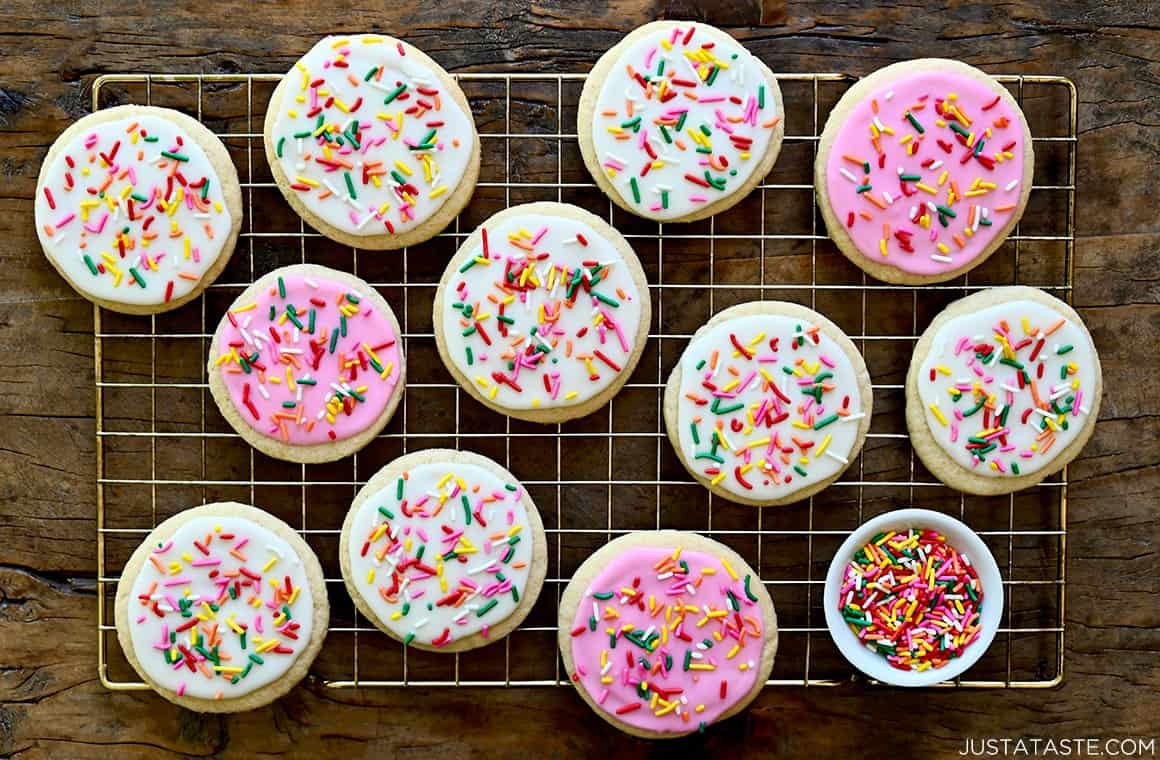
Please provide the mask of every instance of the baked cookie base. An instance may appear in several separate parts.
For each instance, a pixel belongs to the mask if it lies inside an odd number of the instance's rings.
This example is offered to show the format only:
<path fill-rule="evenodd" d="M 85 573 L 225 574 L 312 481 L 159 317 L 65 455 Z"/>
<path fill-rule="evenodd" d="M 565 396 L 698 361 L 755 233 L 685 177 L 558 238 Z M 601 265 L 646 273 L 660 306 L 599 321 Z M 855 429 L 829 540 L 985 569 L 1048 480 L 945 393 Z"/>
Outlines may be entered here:
<path fill-rule="evenodd" d="M 617 206 L 635 215 L 665 223 L 681 223 L 697 221 L 727 210 L 748 196 L 768 175 L 779 155 L 785 128 L 785 112 L 781 91 L 776 78 L 760 59 L 753 56 L 761 70 L 776 112 L 781 118 L 774 128 L 768 145 L 757 167 L 748 180 L 720 199 L 683 216 L 670 219 L 659 219 L 628 203 L 615 188 L 603 170 L 592 139 L 593 120 L 599 95 L 609 74 L 618 63 L 621 55 L 643 37 L 680 26 L 685 27 L 694 22 L 661 20 L 646 24 L 633 30 L 599 59 L 587 76 L 578 105 L 577 120 L 578 141 L 583 161 L 598 186 Z"/>
<path fill-rule="evenodd" d="M 293 68 L 278 84 L 271 96 L 264 120 L 263 141 L 267 161 L 276 184 L 287 202 L 306 224 L 332 240 L 352 247 L 371 250 L 394 250 L 422 243 L 443 231 L 465 207 L 474 193 L 480 170 L 480 137 L 472 119 L 472 155 L 461 179 L 435 214 L 417 226 L 392 234 L 356 235 L 331 225 L 309 209 L 298 193 L 290 187 L 292 183 L 282 168 L 273 137 L 273 130 L 284 99 L 293 86 Z M 422 51 L 405 41 L 395 40 L 404 46 L 407 55 L 427 66 L 437 77 L 464 113 L 471 117 L 472 111 L 470 105 L 458 84 L 441 66 Z"/>

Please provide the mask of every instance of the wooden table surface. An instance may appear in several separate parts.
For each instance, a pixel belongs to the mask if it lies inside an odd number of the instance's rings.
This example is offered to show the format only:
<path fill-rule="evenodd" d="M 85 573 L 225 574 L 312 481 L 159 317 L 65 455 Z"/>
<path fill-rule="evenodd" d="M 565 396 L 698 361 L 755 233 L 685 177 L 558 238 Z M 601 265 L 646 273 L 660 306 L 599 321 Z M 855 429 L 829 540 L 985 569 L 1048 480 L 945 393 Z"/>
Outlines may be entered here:
<path fill-rule="evenodd" d="M 994 73 L 1060 74 L 1075 80 L 1079 94 L 1079 190 L 1074 301 L 1096 339 L 1103 363 L 1105 394 L 1099 426 L 1070 473 L 1066 673 L 1062 686 L 1047 690 L 876 690 L 866 686 L 766 689 L 747 712 L 680 748 L 722 754 L 746 748 L 796 756 L 864 752 L 885 741 L 895 756 L 957 754 L 965 737 L 1095 737 L 1160 735 L 1160 562 L 1157 555 L 1160 436 L 1156 348 L 1160 335 L 1160 236 L 1154 173 L 1160 158 L 1160 47 L 1155 4 L 1017 0 L 993 7 L 969 3 L 860 8 L 855 4 L 747 0 L 591 3 L 457 1 L 348 6 L 344 3 L 239 3 L 204 0 L 193 13 L 169 2 L 42 3 L 37 0 L 8 0 L 0 13 L 0 241 L 0 346 L 7 358 L 0 377 L 0 754 L 18 756 L 296 755 L 497 754 L 530 750 L 538 755 L 569 756 L 674 750 L 626 739 L 589 712 L 569 689 L 330 690 L 310 679 L 271 707 L 234 717 L 198 716 L 147 692 L 108 692 L 98 680 L 95 650 L 95 470 L 92 311 L 44 261 L 33 230 L 32 203 L 39 166 L 54 137 L 88 110 L 91 79 L 105 72 L 282 72 L 319 37 L 333 31 L 384 31 L 410 40 L 453 71 L 583 71 L 627 30 L 657 17 L 698 18 L 728 28 L 776 71 L 843 71 L 861 75 L 896 60 L 932 54 L 958 58 Z M 920 728 L 897 730 L 900 715 L 919 721 Z"/>

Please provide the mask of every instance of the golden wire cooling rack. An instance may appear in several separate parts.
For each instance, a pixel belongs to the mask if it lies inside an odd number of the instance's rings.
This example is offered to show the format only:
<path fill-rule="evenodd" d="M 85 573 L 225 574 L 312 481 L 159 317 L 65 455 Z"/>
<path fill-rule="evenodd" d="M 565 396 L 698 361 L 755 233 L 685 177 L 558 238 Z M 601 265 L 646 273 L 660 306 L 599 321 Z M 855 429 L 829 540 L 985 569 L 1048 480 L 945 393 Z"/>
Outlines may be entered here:
<path fill-rule="evenodd" d="M 905 431 L 903 383 L 916 336 L 948 302 L 983 287 L 1016 283 L 1038 286 L 1070 302 L 1072 288 L 1077 134 L 1075 86 L 1067 79 L 1047 76 L 997 76 L 1020 101 L 1035 136 L 1036 174 L 1027 212 L 1004 248 L 967 276 L 938 286 L 909 287 L 870 281 L 829 242 L 815 207 L 812 166 L 819 134 L 829 110 L 854 79 L 838 74 L 779 74 L 786 105 L 787 134 L 777 166 L 755 193 L 729 211 L 695 224 L 661 225 L 622 213 L 595 188 L 580 158 L 574 127 L 583 74 L 471 74 L 457 76 L 469 99 L 482 139 L 482 168 L 477 193 L 458 220 L 438 238 L 403 251 L 354 251 L 309 231 L 281 198 L 265 160 L 260 126 L 278 75 L 104 75 L 92 83 L 93 109 L 129 102 L 173 107 L 194 115 L 224 140 L 238 168 L 247 212 L 237 249 L 223 276 L 196 301 L 164 316 L 132 317 L 94 309 L 96 405 L 99 673 L 110 689 L 145 688 L 125 661 L 111 621 L 117 577 L 132 550 L 159 521 L 194 504 L 228 499 L 257 504 L 298 528 L 322 559 L 333 610 L 328 640 L 311 672 L 328 686 L 547 686 L 567 683 L 556 652 L 556 611 L 563 588 L 582 559 L 617 533 L 665 527 L 700 531 L 732 546 L 758 570 L 777 605 L 782 643 L 769 685 L 837 685 L 856 677 L 829 639 L 821 605 L 825 569 L 844 536 L 863 520 L 902 505 L 920 505 L 958 516 L 982 535 L 1004 570 L 1007 602 L 1001 632 L 982 660 L 954 685 L 965 687 L 1048 687 L 1063 679 L 1067 470 L 1040 486 L 1011 496 L 970 498 L 941 485 L 915 458 Z M 464 237 L 496 210 L 534 200 L 565 200 L 606 216 L 633 244 L 649 277 L 654 308 L 649 344 L 633 376 L 609 406 L 581 420 L 546 427 L 495 415 L 458 389 L 438 359 L 431 330 L 431 302 L 445 263 Z M 715 311 L 754 298 L 797 301 L 827 314 L 858 343 L 872 374 L 875 412 L 865 449 L 838 483 L 799 505 L 761 510 L 725 503 L 689 479 L 666 440 L 660 404 L 664 382 L 692 333 Z M 338 573 L 337 544 L 343 518 L 354 493 L 378 468 L 405 451 L 433 446 L 472 448 L 503 463 L 527 485 L 545 521 L 550 566 L 541 598 L 523 625 L 504 641 L 460 657 L 405 650 L 357 615 Z M 384 433 L 356 456 L 323 466 L 274 461 L 248 447 L 220 417 L 206 384 L 205 358 L 215 325 L 238 291 L 272 268 L 302 261 L 353 271 L 379 289 L 402 319 L 409 382 L 401 407 Z"/>

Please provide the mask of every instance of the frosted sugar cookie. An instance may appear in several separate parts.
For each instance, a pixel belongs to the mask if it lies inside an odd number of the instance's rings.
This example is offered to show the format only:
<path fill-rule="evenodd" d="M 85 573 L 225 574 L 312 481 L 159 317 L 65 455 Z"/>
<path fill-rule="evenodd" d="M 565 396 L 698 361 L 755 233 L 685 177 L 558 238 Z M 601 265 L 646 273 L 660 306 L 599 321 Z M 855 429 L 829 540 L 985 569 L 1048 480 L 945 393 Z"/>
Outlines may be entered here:
<path fill-rule="evenodd" d="M 694 533 L 667 530 L 634 532 L 616 539 L 597 550 L 578 569 L 562 595 L 559 607 L 558 640 L 565 667 L 579 694 L 599 716 L 621 730 L 642 738 L 671 738 L 695 732 L 742 711 L 762 689 L 771 671 L 778 646 L 778 627 L 773 603 L 760 579 L 740 556 L 724 545 Z"/>
<path fill-rule="evenodd" d="M 915 349 L 907 378 L 907 425 L 915 451 L 930 472 L 951 487 L 974 494 L 1002 494 L 1034 486 L 1075 458 L 1092 434 L 1098 415 L 1102 389 L 1100 362 L 1092 339 L 1078 315 L 1065 303 L 1035 288 L 1017 286 L 982 290 L 949 305 L 924 332 Z"/>
<path fill-rule="evenodd" d="M 289 203 L 308 224 L 333 240 L 364 249 L 395 249 L 423 242 L 442 231 L 464 207 L 474 191 L 479 172 L 480 146 L 469 104 L 455 80 L 426 54 L 407 43 L 385 35 L 359 34 L 325 37 L 294 65 L 273 93 L 265 119 L 264 145 L 274 178 Z"/>
<path fill-rule="evenodd" d="M 696 332 L 670 377 L 665 389 L 664 409 L 667 434 L 683 464 L 697 480 L 724 499 L 755 506 L 783 505 L 809 497 L 836 480 L 861 450 L 872 414 L 871 380 L 860 352 L 838 327 L 819 313 L 793 303 L 766 301 L 736 305 L 717 314 Z"/>
<path fill-rule="evenodd" d="M 390 306 L 371 286 L 354 276 L 317 265 L 286 266 L 262 277 L 239 296 L 224 315 L 215 332 L 208 359 L 209 388 L 224 417 L 247 442 L 271 457 L 305 463 L 332 461 L 358 451 L 377 435 L 391 418 L 404 389 L 405 366 L 399 326 Z"/>
<path fill-rule="evenodd" d="M 199 712 L 237 712 L 260 707 L 284 695 L 306 674 L 326 635 L 330 610 L 322 570 L 313 551 L 288 525 L 255 507 L 226 501 L 189 509 L 161 523 L 132 555 L 118 582 L 115 609 L 117 636 L 129 662 L 145 682 L 166 699 Z"/>
<path fill-rule="evenodd" d="M 1032 185 L 1034 158 L 1031 134 L 1019 106 L 1006 88 L 984 73 L 957 60 L 921 59 L 890 65 L 855 83 L 835 105 L 822 134 L 815 166 L 816 196 L 830 235 L 844 255 L 871 276 L 888 282 L 914 285 L 951 280 L 985 261 L 1014 229 L 1025 208 Z"/>
<path fill-rule="evenodd" d="M 222 272 L 232 253 L 243 217 L 237 173 L 225 147 L 215 135 L 193 118 L 169 109 L 128 104 L 99 111 L 76 121 L 57 138 L 41 166 L 34 208 L 39 239 L 48 260 L 76 291 L 104 308 L 131 314 L 148 314 L 169 311 L 197 297 Z"/>
<path fill-rule="evenodd" d="M 633 31 L 600 58 L 587 78 L 579 104 L 577 126 L 582 157 L 600 188 L 620 207 L 645 218 L 671 222 L 694 221 L 728 209 L 746 196 L 769 172 L 777 158 L 784 133 L 784 113 L 779 85 L 769 69 L 728 34 L 711 26 L 696 22 L 654 21 Z"/>
<path fill-rule="evenodd" d="M 619 233 L 596 216 L 574 206 L 557 203 L 534 203 L 509 208 L 492 216 L 467 239 L 449 263 L 435 294 L 433 322 L 439 354 L 459 385 L 480 402 L 501 413 L 535 422 L 554 423 L 583 416 L 601 407 L 618 392 L 636 366 L 647 340 L 651 312 L 647 282 L 635 253 Z"/>
<path fill-rule="evenodd" d="M 534 502 L 512 474 L 488 458 L 469 452 L 432 449 L 410 453 L 386 465 L 359 491 L 343 525 L 339 556 L 346 586 L 359 611 L 384 632 L 408 646 L 437 652 L 462 652 L 502 639 L 519 625 L 533 608 L 544 580 L 548 560 L 544 530 Z"/>

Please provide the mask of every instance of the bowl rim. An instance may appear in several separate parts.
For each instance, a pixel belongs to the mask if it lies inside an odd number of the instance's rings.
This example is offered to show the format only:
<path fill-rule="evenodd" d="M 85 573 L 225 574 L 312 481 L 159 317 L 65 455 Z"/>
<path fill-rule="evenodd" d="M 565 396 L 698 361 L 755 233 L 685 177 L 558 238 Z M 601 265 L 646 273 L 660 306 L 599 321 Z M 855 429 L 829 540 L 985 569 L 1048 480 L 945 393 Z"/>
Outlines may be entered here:
<path fill-rule="evenodd" d="M 911 507 L 891 511 L 872 518 L 851 531 L 835 553 L 827 573 L 823 597 L 825 617 L 831 637 L 841 653 L 855 668 L 874 679 L 891 685 L 907 687 L 925 687 L 956 678 L 976 663 L 991 644 L 1000 626 L 1004 604 L 1003 578 L 993 554 L 979 535 L 963 522 L 949 515 L 924 508 Z M 897 529 L 901 527 L 933 528 L 947 537 L 948 543 L 967 555 L 978 573 L 983 586 L 986 600 L 981 618 L 982 630 L 978 639 L 966 648 L 963 655 L 940 668 L 920 672 L 899 670 L 890 666 L 886 659 L 868 650 L 849 629 L 837 608 L 841 584 L 847 563 L 854 553 L 876 533 L 884 529 Z"/>

